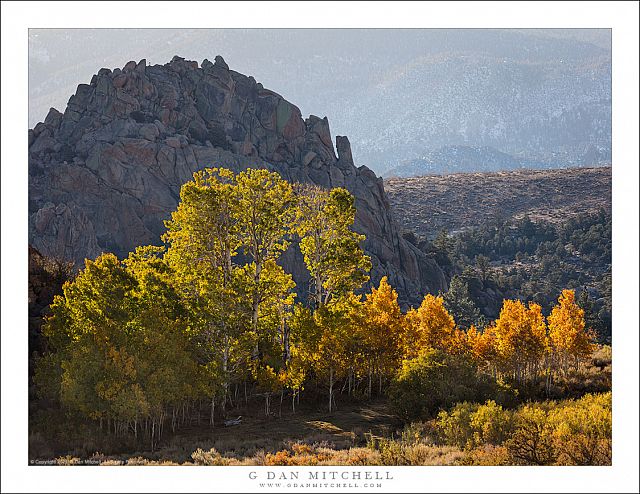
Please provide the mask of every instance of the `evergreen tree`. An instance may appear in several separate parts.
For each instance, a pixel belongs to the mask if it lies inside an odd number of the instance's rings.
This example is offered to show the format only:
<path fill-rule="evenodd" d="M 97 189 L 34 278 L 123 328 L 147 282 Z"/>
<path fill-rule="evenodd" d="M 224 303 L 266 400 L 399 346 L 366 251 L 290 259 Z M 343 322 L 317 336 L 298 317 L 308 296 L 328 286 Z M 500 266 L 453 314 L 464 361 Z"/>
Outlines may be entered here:
<path fill-rule="evenodd" d="M 444 305 L 447 310 L 453 317 L 459 327 L 468 329 L 473 324 L 477 325 L 481 315 L 479 310 L 475 304 L 470 298 L 468 290 L 468 286 L 460 276 L 456 275 L 451 280 L 448 291 L 443 294 Z"/>

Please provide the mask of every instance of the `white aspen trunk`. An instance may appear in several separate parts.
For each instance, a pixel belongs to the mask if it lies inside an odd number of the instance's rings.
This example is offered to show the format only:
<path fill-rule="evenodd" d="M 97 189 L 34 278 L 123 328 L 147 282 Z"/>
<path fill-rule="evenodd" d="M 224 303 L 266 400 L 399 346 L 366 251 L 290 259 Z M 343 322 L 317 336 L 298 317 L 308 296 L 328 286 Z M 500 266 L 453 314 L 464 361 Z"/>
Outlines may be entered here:
<path fill-rule="evenodd" d="M 372 393 L 372 368 L 370 365 L 369 369 L 369 373 L 368 390 L 368 398 L 371 399 Z"/>
<path fill-rule="evenodd" d="M 332 411 L 333 391 L 333 368 L 331 368 L 330 371 L 330 375 L 329 394 L 329 413 L 333 412 Z"/>
<path fill-rule="evenodd" d="M 210 420 L 210 424 L 213 428 L 215 424 L 214 420 L 215 410 L 215 395 L 212 399 L 211 404 Z"/>
<path fill-rule="evenodd" d="M 259 355 L 259 346 L 257 337 L 258 333 L 257 328 L 258 324 L 259 298 L 259 294 L 257 288 L 260 280 L 260 276 L 262 268 L 262 263 L 254 258 L 255 263 L 256 265 L 254 275 L 254 283 L 255 285 L 253 293 L 252 302 L 252 330 L 256 336 L 256 342 L 254 350 L 256 359 Z M 257 251 L 255 257 L 257 257 Z"/>
<path fill-rule="evenodd" d="M 347 389 L 348 381 L 348 379 L 346 379 L 343 383 L 343 385 L 340 391 L 341 394 L 344 393 L 345 389 Z"/>
<path fill-rule="evenodd" d="M 315 282 L 316 288 L 316 308 L 320 307 L 323 303 L 322 290 L 322 282 L 320 274 L 318 274 L 317 273 Z"/>
<path fill-rule="evenodd" d="M 229 402 L 231 407 L 234 407 L 235 405 L 232 397 L 232 393 L 230 391 L 229 393 Z"/>
<path fill-rule="evenodd" d="M 320 256 L 319 247 L 321 244 L 320 238 L 322 234 L 317 230 L 314 231 L 316 251 L 315 254 L 316 268 L 315 285 L 315 289 L 316 309 L 322 305 L 322 280 L 321 275 L 319 271 L 320 261 Z"/>
<path fill-rule="evenodd" d="M 295 408 L 296 398 L 296 394 L 295 389 L 292 394 L 292 411 L 295 415 Z"/>
<path fill-rule="evenodd" d="M 154 446 L 155 428 L 155 420 L 152 420 L 151 437 L 151 445 L 152 453 L 154 450 Z"/>
<path fill-rule="evenodd" d="M 286 370 L 290 360 L 290 341 L 289 329 L 287 325 L 283 314 L 281 317 L 282 336 L 283 344 L 283 363 Z"/>
<path fill-rule="evenodd" d="M 226 403 L 229 383 L 228 382 L 228 377 L 227 373 L 228 369 L 229 351 L 229 337 L 225 333 L 224 338 L 223 366 L 224 391 L 224 394 L 222 404 L 222 409 L 224 414 L 226 407 Z"/>

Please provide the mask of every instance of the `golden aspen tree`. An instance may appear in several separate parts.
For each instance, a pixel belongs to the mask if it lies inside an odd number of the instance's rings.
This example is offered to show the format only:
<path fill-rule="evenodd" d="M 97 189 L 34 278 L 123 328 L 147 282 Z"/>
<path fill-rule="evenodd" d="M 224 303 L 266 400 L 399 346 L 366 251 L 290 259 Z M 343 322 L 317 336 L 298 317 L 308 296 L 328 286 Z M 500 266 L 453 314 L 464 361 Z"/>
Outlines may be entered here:
<path fill-rule="evenodd" d="M 190 307 L 191 326 L 201 341 L 204 359 L 210 362 L 206 367 L 211 373 L 211 423 L 213 424 L 217 387 L 212 385 L 222 379 L 222 409 L 226 406 L 231 379 L 230 364 L 235 357 L 232 350 L 242 338 L 247 311 L 245 307 L 243 278 L 233 260 L 241 246 L 239 224 L 235 218 L 239 202 L 234 172 L 223 168 L 207 168 L 193 174 L 193 179 L 182 186 L 180 192 L 180 203 L 166 223 L 167 230 L 162 239 L 170 245 L 165 256 L 175 273 L 175 284 Z"/>
<path fill-rule="evenodd" d="M 276 261 L 289 245 L 287 238 L 293 225 L 296 199 L 291 185 L 277 173 L 262 169 L 254 169 L 250 168 L 236 175 L 235 179 L 237 199 L 237 207 L 233 209 L 233 218 L 238 229 L 240 242 L 243 252 L 251 262 L 249 264 L 250 271 L 249 284 L 251 296 L 251 330 L 258 337 L 258 323 L 260 306 L 265 295 L 264 270 L 266 263 Z M 259 353 L 257 343 L 255 353 Z"/>
<path fill-rule="evenodd" d="M 348 371 L 350 365 L 348 350 L 350 343 L 355 336 L 353 329 L 353 315 L 361 311 L 361 302 L 357 296 L 350 294 L 321 307 L 314 312 L 314 319 L 319 331 L 317 343 L 313 351 L 313 367 L 318 376 L 328 381 L 329 389 L 329 413 L 335 409 L 335 385 L 339 379 L 343 378 Z"/>
<path fill-rule="evenodd" d="M 487 326 L 483 331 L 479 331 L 476 327 L 472 325 L 467 332 L 467 339 L 471 354 L 476 363 L 480 366 L 493 370 L 495 375 L 497 355 L 497 346 L 495 332 L 495 326 L 491 325 Z"/>
<path fill-rule="evenodd" d="M 499 318 L 495 322 L 495 332 L 498 355 L 507 371 L 511 373 L 516 382 L 520 383 L 529 378 L 535 379 L 542 367 L 541 362 L 547 348 L 546 331 L 546 326 L 540 305 L 531 302 L 527 308 L 520 300 L 504 300 Z"/>
<path fill-rule="evenodd" d="M 378 289 L 373 288 L 362 304 L 359 332 L 361 340 L 364 345 L 365 358 L 368 364 L 369 384 L 367 393 L 371 396 L 372 376 L 377 373 L 378 381 L 378 392 L 381 393 L 383 380 L 391 376 L 400 364 L 401 356 L 401 340 L 404 327 L 404 318 L 397 300 L 398 296 L 396 291 L 388 284 L 386 276 L 381 279 Z"/>
<path fill-rule="evenodd" d="M 250 338 L 259 346 L 260 352 L 252 359 L 251 366 L 254 377 L 261 388 L 265 390 L 266 404 L 266 414 L 270 414 L 270 406 L 271 394 L 280 391 L 280 405 L 282 405 L 287 377 L 287 371 L 291 358 L 291 343 L 289 321 L 296 294 L 292 291 L 295 285 L 290 274 L 286 273 L 283 268 L 270 259 L 265 262 L 262 270 L 260 284 L 260 312 L 258 322 L 258 334 Z"/>
<path fill-rule="evenodd" d="M 304 389 L 304 381 L 309 372 L 313 370 L 318 356 L 318 348 L 320 340 L 322 336 L 321 329 L 318 325 L 311 309 L 301 304 L 294 304 L 289 322 L 290 332 L 290 360 L 287 368 L 290 376 L 290 383 L 293 394 L 292 399 L 292 407 L 295 412 L 296 403 L 299 403 L 301 391 Z"/>
<path fill-rule="evenodd" d="M 445 349 L 446 352 L 452 355 L 471 355 L 472 351 L 470 342 L 467 335 L 462 329 L 456 328 L 452 333 L 449 343 Z"/>
<path fill-rule="evenodd" d="M 131 430 L 137 436 L 143 422 L 152 424 L 147 430 L 153 448 L 162 433 L 164 422 L 171 410 L 199 396 L 201 377 L 201 369 L 193 353 L 183 319 L 185 310 L 171 283 L 174 274 L 161 257 L 163 247 L 140 247 L 122 263 L 113 254 L 103 254 L 94 261 L 86 260 L 86 266 L 73 281 L 64 285 L 64 296 L 57 297 L 53 305 L 53 314 L 45 324 L 45 334 L 55 346 L 60 371 L 51 376 L 60 379 L 58 388 L 61 403 L 89 418 L 107 422 L 107 429 L 119 435 Z"/>
<path fill-rule="evenodd" d="M 552 310 L 548 318 L 549 336 L 554 356 L 564 373 L 568 372 L 570 360 L 577 370 L 580 360 L 590 356 L 594 349 L 595 335 L 592 330 L 587 330 L 585 325 L 584 310 L 579 307 L 575 300 L 575 292 L 571 290 L 563 290 L 558 299 L 558 303 Z"/>
<path fill-rule="evenodd" d="M 455 322 L 444 306 L 442 297 L 426 294 L 419 308 L 410 310 L 405 317 L 407 322 L 403 340 L 403 348 L 404 358 L 413 358 L 419 355 L 427 349 L 437 349 L 446 350 L 449 346 L 454 333 Z"/>

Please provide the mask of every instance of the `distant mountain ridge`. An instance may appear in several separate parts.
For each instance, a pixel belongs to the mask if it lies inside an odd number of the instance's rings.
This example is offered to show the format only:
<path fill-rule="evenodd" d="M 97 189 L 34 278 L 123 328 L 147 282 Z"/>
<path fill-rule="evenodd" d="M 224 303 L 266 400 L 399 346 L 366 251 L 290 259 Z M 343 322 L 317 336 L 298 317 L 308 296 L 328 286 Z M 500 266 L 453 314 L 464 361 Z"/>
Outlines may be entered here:
<path fill-rule="evenodd" d="M 429 153 L 425 157 L 407 161 L 383 174 L 384 178 L 399 177 L 414 177 L 426 175 L 472 172 L 490 172 L 514 170 L 523 168 L 540 169 L 558 167 L 551 164 L 524 158 L 520 159 L 489 147 L 453 146 L 446 146 Z"/>
<path fill-rule="evenodd" d="M 43 118 L 51 105 L 62 109 L 78 83 L 90 78 L 96 66 L 120 66 L 133 57 L 163 63 L 176 53 L 197 61 L 219 52 L 240 72 L 249 73 L 297 103 L 303 114 L 328 115 L 336 135 L 349 135 L 355 156 L 379 175 L 410 160 L 419 159 L 446 146 L 490 147 L 512 156 L 548 166 L 588 166 L 611 163 L 611 31 L 606 29 L 579 30 L 571 29 L 410 29 L 368 30 L 364 29 L 236 30 L 30 30 L 29 89 L 31 126 Z"/>

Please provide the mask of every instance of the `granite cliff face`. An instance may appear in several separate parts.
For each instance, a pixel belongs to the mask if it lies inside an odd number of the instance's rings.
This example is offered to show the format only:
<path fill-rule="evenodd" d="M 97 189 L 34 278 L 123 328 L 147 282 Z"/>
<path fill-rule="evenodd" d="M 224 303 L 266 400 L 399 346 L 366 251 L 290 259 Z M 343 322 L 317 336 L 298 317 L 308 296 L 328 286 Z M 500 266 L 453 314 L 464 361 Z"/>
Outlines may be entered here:
<path fill-rule="evenodd" d="M 193 172 L 208 166 L 224 166 L 237 171 L 251 167 L 263 167 L 279 172 L 286 180 L 314 183 L 324 187 L 345 187 L 355 195 L 357 211 L 355 230 L 366 235 L 365 249 L 373 260 L 372 281 L 376 284 L 382 275 L 387 275 L 405 303 L 417 304 L 424 293 L 445 288 L 446 280 L 438 266 L 401 237 L 398 227 L 391 216 L 382 181 L 369 168 L 354 166 L 349 140 L 337 135 L 335 153 L 327 119 L 314 116 L 304 119 L 297 107 L 249 77 L 230 70 L 221 57 L 216 57 L 214 64 L 205 59 L 201 65 L 175 56 L 169 64 L 148 66 L 145 61 L 127 63 L 123 69 L 101 69 L 88 84 L 80 84 L 63 114 L 52 108 L 44 120 L 29 131 L 29 242 L 43 254 L 72 260 L 78 263 L 107 251 L 123 256 L 139 244 L 157 244 L 164 229 L 163 224 L 177 204 L 181 184 L 191 179 Z M 306 273 L 299 252 L 290 248 L 283 261 L 299 283 L 306 283 Z"/>

